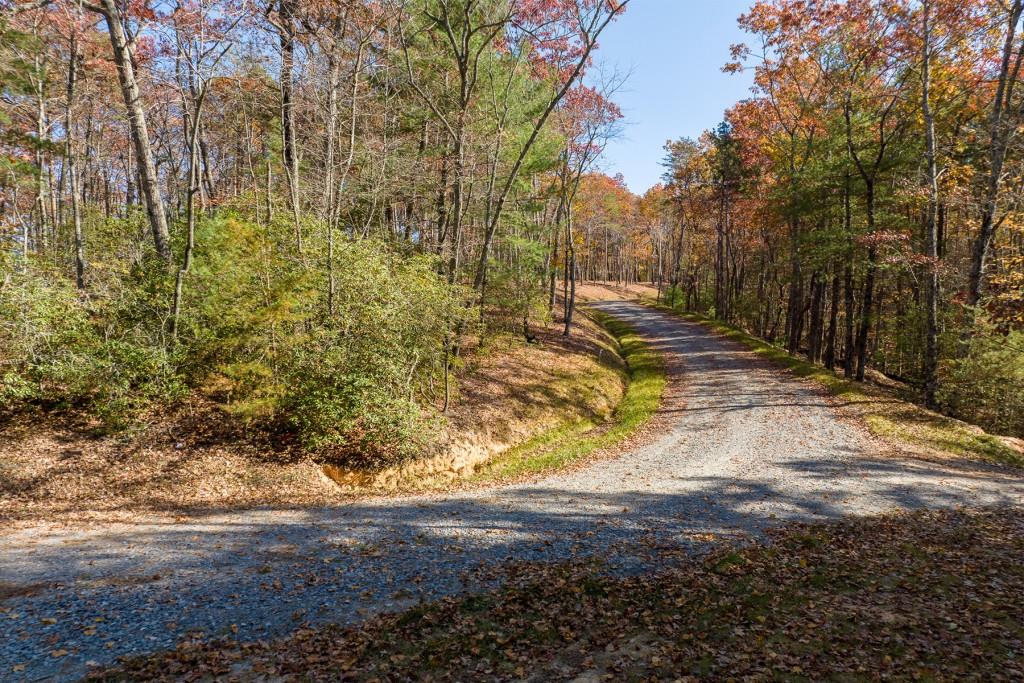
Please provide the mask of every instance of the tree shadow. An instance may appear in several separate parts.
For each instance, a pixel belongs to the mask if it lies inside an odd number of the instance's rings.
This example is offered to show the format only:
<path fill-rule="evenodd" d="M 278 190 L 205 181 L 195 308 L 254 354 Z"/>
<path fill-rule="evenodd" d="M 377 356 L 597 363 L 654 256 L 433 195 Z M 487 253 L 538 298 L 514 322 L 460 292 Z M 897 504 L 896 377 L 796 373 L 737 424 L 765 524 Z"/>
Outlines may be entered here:
<path fill-rule="evenodd" d="M 35 544 L 24 538 L 5 549 L 0 565 L 5 582 L 51 588 L 6 600 L 4 607 L 29 616 L 45 615 L 59 603 L 69 619 L 85 622 L 109 616 L 104 609 L 117 608 L 123 634 L 131 635 L 151 624 L 176 624 L 158 639 L 168 643 L 192 630 L 238 624 L 250 638 L 283 633 L 296 625 L 290 616 L 301 611 L 301 621 L 350 621 L 361 617 L 360 610 L 391 609 L 410 599 L 425 599 L 478 586 L 472 571 L 513 561 L 554 561 L 577 557 L 599 557 L 613 570 L 638 571 L 658 566 L 658 548 L 699 552 L 712 542 L 760 537 L 766 529 L 791 521 L 826 520 L 899 508 L 952 507 L 977 504 L 1018 506 L 1024 497 L 1024 481 L 1007 473 L 981 470 L 956 473 L 967 485 L 949 486 L 950 471 L 925 462 L 896 462 L 850 454 L 850 460 L 806 459 L 783 464 L 800 484 L 781 486 L 769 479 L 730 479 L 715 477 L 676 477 L 672 492 L 621 491 L 605 493 L 552 483 L 467 494 L 443 500 L 420 498 L 380 500 L 316 509 L 294 510 L 255 509 L 246 512 L 210 513 L 182 523 L 158 522 L 88 534 L 73 532 L 51 535 Z M 24 637 L 39 643 L 41 658 L 50 649 L 36 618 L 19 621 Z M 844 485 L 855 481 L 871 483 L 868 487 Z M 149 581 L 125 581 L 132 577 L 152 577 Z"/>

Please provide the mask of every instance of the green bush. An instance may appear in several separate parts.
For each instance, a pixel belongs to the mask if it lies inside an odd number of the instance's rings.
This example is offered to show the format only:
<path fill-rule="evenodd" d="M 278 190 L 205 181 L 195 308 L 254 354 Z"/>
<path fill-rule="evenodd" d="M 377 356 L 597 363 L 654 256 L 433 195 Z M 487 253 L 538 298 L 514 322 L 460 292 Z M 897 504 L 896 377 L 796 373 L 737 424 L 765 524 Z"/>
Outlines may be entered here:
<path fill-rule="evenodd" d="M 67 276 L 36 263 L 4 262 L 0 306 L 0 400 L 7 409 L 30 402 L 82 407 L 112 427 L 125 427 L 145 408 L 173 405 L 192 391 L 202 392 L 238 419 L 293 430 L 303 446 L 337 459 L 376 465 L 411 457 L 428 444 L 435 419 L 433 387 L 439 386 L 454 332 L 467 320 L 467 293 L 440 278 L 434 257 L 402 253 L 374 239 L 339 240 L 334 254 L 334 297 L 329 299 L 324 247 L 311 240 L 305 260 L 294 258 L 290 223 L 260 227 L 237 216 L 227 215 L 198 223 L 194 266 L 186 278 L 177 336 L 169 334 L 174 272 L 142 253 L 131 268 L 93 270 L 87 296 L 80 296 Z M 97 230 L 112 251 L 125 250 L 112 229 Z"/>
<path fill-rule="evenodd" d="M 972 340 L 969 351 L 964 357 L 944 363 L 938 398 L 943 408 L 952 415 L 981 426 L 996 433 L 1024 437 L 1024 332 L 1018 331 L 1005 335 L 983 328 Z"/>
<path fill-rule="evenodd" d="M 122 427 L 140 410 L 155 400 L 171 400 L 181 395 L 182 386 L 176 380 L 164 349 L 135 334 L 126 311 L 132 307 L 123 296 L 117 300 L 95 302 L 80 296 L 76 289 L 61 277 L 40 267 L 18 268 L 9 262 L 0 293 L 0 357 L 3 369 L 0 379 L 0 399 L 7 408 L 30 401 L 60 406 L 84 406 L 110 427 Z"/>
<path fill-rule="evenodd" d="M 282 408 L 308 448 L 328 448 L 344 459 L 359 459 L 365 464 L 384 464 L 404 459 L 422 450 L 432 433 L 429 412 L 420 408 L 422 398 L 430 399 L 428 387 L 444 372 L 448 332 L 467 318 L 465 293 L 450 286 L 438 276 L 434 259 L 421 256 L 400 256 L 369 240 L 342 243 L 339 250 L 338 294 L 334 313 L 316 333 L 307 335 L 293 348 L 281 370 L 288 386 L 282 398 Z"/>
<path fill-rule="evenodd" d="M 70 400 L 79 399 L 89 393 L 90 376 L 95 354 L 101 342 L 73 286 L 64 280 L 33 268 L 18 267 L 11 258 L 3 263 L 4 275 L 0 291 L 0 399 L 6 405 L 35 400 L 46 400 L 63 393 Z"/>
<path fill-rule="evenodd" d="M 493 259 L 489 262 L 484 304 L 494 325 L 496 323 L 507 330 L 519 335 L 524 320 L 547 318 L 547 284 L 545 276 L 545 258 L 547 246 L 540 242 L 523 238 L 510 237 L 506 239 L 506 248 L 515 251 L 514 266 L 502 260 Z"/>

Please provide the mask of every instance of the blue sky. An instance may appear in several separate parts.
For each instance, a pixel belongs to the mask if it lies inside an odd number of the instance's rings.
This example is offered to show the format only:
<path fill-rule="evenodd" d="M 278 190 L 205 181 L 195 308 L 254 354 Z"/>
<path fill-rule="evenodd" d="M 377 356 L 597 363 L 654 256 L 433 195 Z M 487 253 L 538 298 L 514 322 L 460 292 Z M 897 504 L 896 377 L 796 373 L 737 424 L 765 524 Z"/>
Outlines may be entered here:
<path fill-rule="evenodd" d="M 666 140 L 683 136 L 695 137 L 721 120 L 724 110 L 736 101 L 749 96 L 750 74 L 723 74 L 720 69 L 729 59 L 729 45 L 748 39 L 736 25 L 736 18 L 748 9 L 753 0 L 633 0 L 624 15 L 602 34 L 596 61 L 607 70 L 614 68 L 632 74 L 615 98 L 625 114 L 625 127 L 622 137 L 610 144 L 601 163 L 602 169 L 609 174 L 622 173 L 632 191 L 642 193 L 660 180 L 662 147 Z"/>

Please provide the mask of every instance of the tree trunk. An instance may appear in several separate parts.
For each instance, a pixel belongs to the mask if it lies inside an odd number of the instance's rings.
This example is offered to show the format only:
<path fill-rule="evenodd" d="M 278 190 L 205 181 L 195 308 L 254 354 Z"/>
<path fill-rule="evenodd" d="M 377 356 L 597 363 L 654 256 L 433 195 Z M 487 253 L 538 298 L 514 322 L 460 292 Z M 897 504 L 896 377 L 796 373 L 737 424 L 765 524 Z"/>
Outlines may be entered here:
<path fill-rule="evenodd" d="M 937 222 L 938 196 L 934 118 L 930 103 L 930 65 L 932 52 L 930 38 L 930 0 L 923 0 L 923 19 L 922 111 L 925 125 L 926 153 L 926 178 L 928 186 L 928 199 L 925 226 L 925 293 L 926 297 L 925 350 L 923 363 L 924 397 L 925 404 L 930 408 L 936 408 L 938 352 L 938 305 L 939 287 Z"/>
<path fill-rule="evenodd" d="M 280 0 L 278 10 L 280 23 L 279 38 L 282 55 L 280 78 L 282 135 L 285 169 L 289 190 L 289 201 L 293 216 L 297 253 L 303 253 L 303 241 L 301 228 L 300 181 L 294 113 L 294 13 L 294 0 Z"/>
<path fill-rule="evenodd" d="M 808 355 L 811 362 L 818 363 L 821 359 L 823 334 L 825 282 L 817 271 L 812 274 L 811 283 L 810 324 L 808 339 Z"/>
<path fill-rule="evenodd" d="M 826 339 L 826 344 L 824 358 L 824 364 L 827 369 L 834 370 L 836 357 L 836 345 L 840 290 L 840 279 L 837 273 L 833 273 L 831 280 L 830 309 L 829 324 Z"/>
<path fill-rule="evenodd" d="M 201 83 L 198 93 L 194 93 L 194 97 L 191 127 L 189 131 L 189 170 L 186 200 L 186 216 L 187 230 L 186 241 L 181 266 L 176 275 L 171 320 L 171 339 L 177 340 L 182 302 L 184 281 L 191 268 L 195 243 L 195 195 L 200 191 L 201 181 L 199 142 L 199 130 L 206 90 L 206 83 Z"/>
<path fill-rule="evenodd" d="M 36 134 L 37 138 L 35 155 L 36 161 L 36 207 L 37 215 L 34 247 L 38 253 L 44 251 L 47 245 L 47 237 L 50 231 L 51 219 L 48 203 L 50 193 L 49 189 L 48 174 L 44 144 L 48 137 L 46 121 L 46 101 L 44 69 L 41 56 L 37 56 L 35 60 L 35 72 L 39 76 L 35 79 L 36 97 Z"/>
<path fill-rule="evenodd" d="M 870 329 L 876 272 L 876 251 L 874 247 L 869 247 L 867 254 L 867 269 L 865 277 L 856 343 L 856 367 L 855 380 L 864 381 L 868 354 L 868 346 Z"/>
<path fill-rule="evenodd" d="M 786 328 L 787 334 L 787 351 L 792 355 L 798 352 L 802 335 L 803 301 L 803 292 L 802 271 L 799 254 L 799 228 L 798 219 L 792 215 L 789 220 L 790 246 L 790 266 L 791 270 Z"/>
<path fill-rule="evenodd" d="M 990 134 L 989 165 L 985 197 L 982 205 L 979 231 L 973 243 L 967 298 L 967 306 L 976 306 L 982 295 L 988 253 L 997 225 L 998 195 L 1012 125 L 1003 119 L 1010 108 L 1012 91 L 1021 65 L 1023 50 L 1014 57 L 1014 42 L 1017 25 L 1024 9 L 1024 0 L 1014 0 L 1009 9 L 996 94 L 989 120 Z"/>
<path fill-rule="evenodd" d="M 80 57 L 75 33 L 70 37 L 70 52 L 67 83 L 65 128 L 66 144 L 65 149 L 71 197 L 75 258 L 76 286 L 81 291 L 85 289 L 85 272 L 86 268 L 84 240 L 81 216 L 77 163 L 77 159 L 73 144 L 74 118 L 73 107 L 78 65 Z"/>
<path fill-rule="evenodd" d="M 565 214 L 566 228 L 567 273 L 569 289 L 565 303 L 565 314 L 563 336 L 570 336 L 575 303 L 576 273 L 576 255 L 573 234 L 573 219 L 571 202 L 566 202 Z"/>
<path fill-rule="evenodd" d="M 172 257 L 164 203 L 150 141 L 145 113 L 135 72 L 131 45 L 125 32 L 119 6 L 116 0 L 102 0 L 102 4 L 97 7 L 105 18 L 119 80 L 128 116 L 130 132 L 137 160 L 138 174 L 149 220 L 156 251 L 163 260 L 169 263 Z"/>
<path fill-rule="evenodd" d="M 871 320 L 877 264 L 877 246 L 872 242 L 867 249 L 867 263 L 860 318 L 856 344 L 857 358 L 856 373 L 855 377 L 857 381 L 864 381 L 868 352 L 868 341 Z M 875 200 L 874 185 L 873 181 L 866 181 L 866 199 L 867 231 L 869 236 L 873 236 L 875 225 Z"/>

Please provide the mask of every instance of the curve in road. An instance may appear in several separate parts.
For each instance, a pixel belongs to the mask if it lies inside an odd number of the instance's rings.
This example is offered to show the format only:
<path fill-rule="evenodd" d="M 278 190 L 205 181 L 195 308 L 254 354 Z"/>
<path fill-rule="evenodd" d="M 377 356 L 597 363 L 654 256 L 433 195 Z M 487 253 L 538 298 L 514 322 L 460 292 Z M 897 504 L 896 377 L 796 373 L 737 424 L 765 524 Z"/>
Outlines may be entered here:
<path fill-rule="evenodd" d="M 513 561 L 548 560 L 585 555 L 599 556 L 622 570 L 641 569 L 653 563 L 654 549 L 698 546 L 711 538 L 749 536 L 787 520 L 817 520 L 910 507 L 1022 503 L 1024 484 L 1020 474 L 968 463 L 936 463 L 885 456 L 859 426 L 840 417 L 831 399 L 814 387 L 768 365 L 740 346 L 697 325 L 626 301 L 593 304 L 631 324 L 665 355 L 674 381 L 660 415 L 657 437 L 619 457 L 525 484 L 446 496 L 375 500 L 324 509 L 243 511 L 210 515 L 175 524 L 147 523 L 83 531 L 19 532 L 0 539 L 0 586 L 8 596 L 0 605 L 7 638 L 0 645 L 0 680 L 74 679 L 97 663 L 169 647 L 191 632 L 255 639 L 284 634 L 302 622 L 353 622 L 376 610 L 401 608 L 413 601 L 487 584 L 475 570 Z"/>

